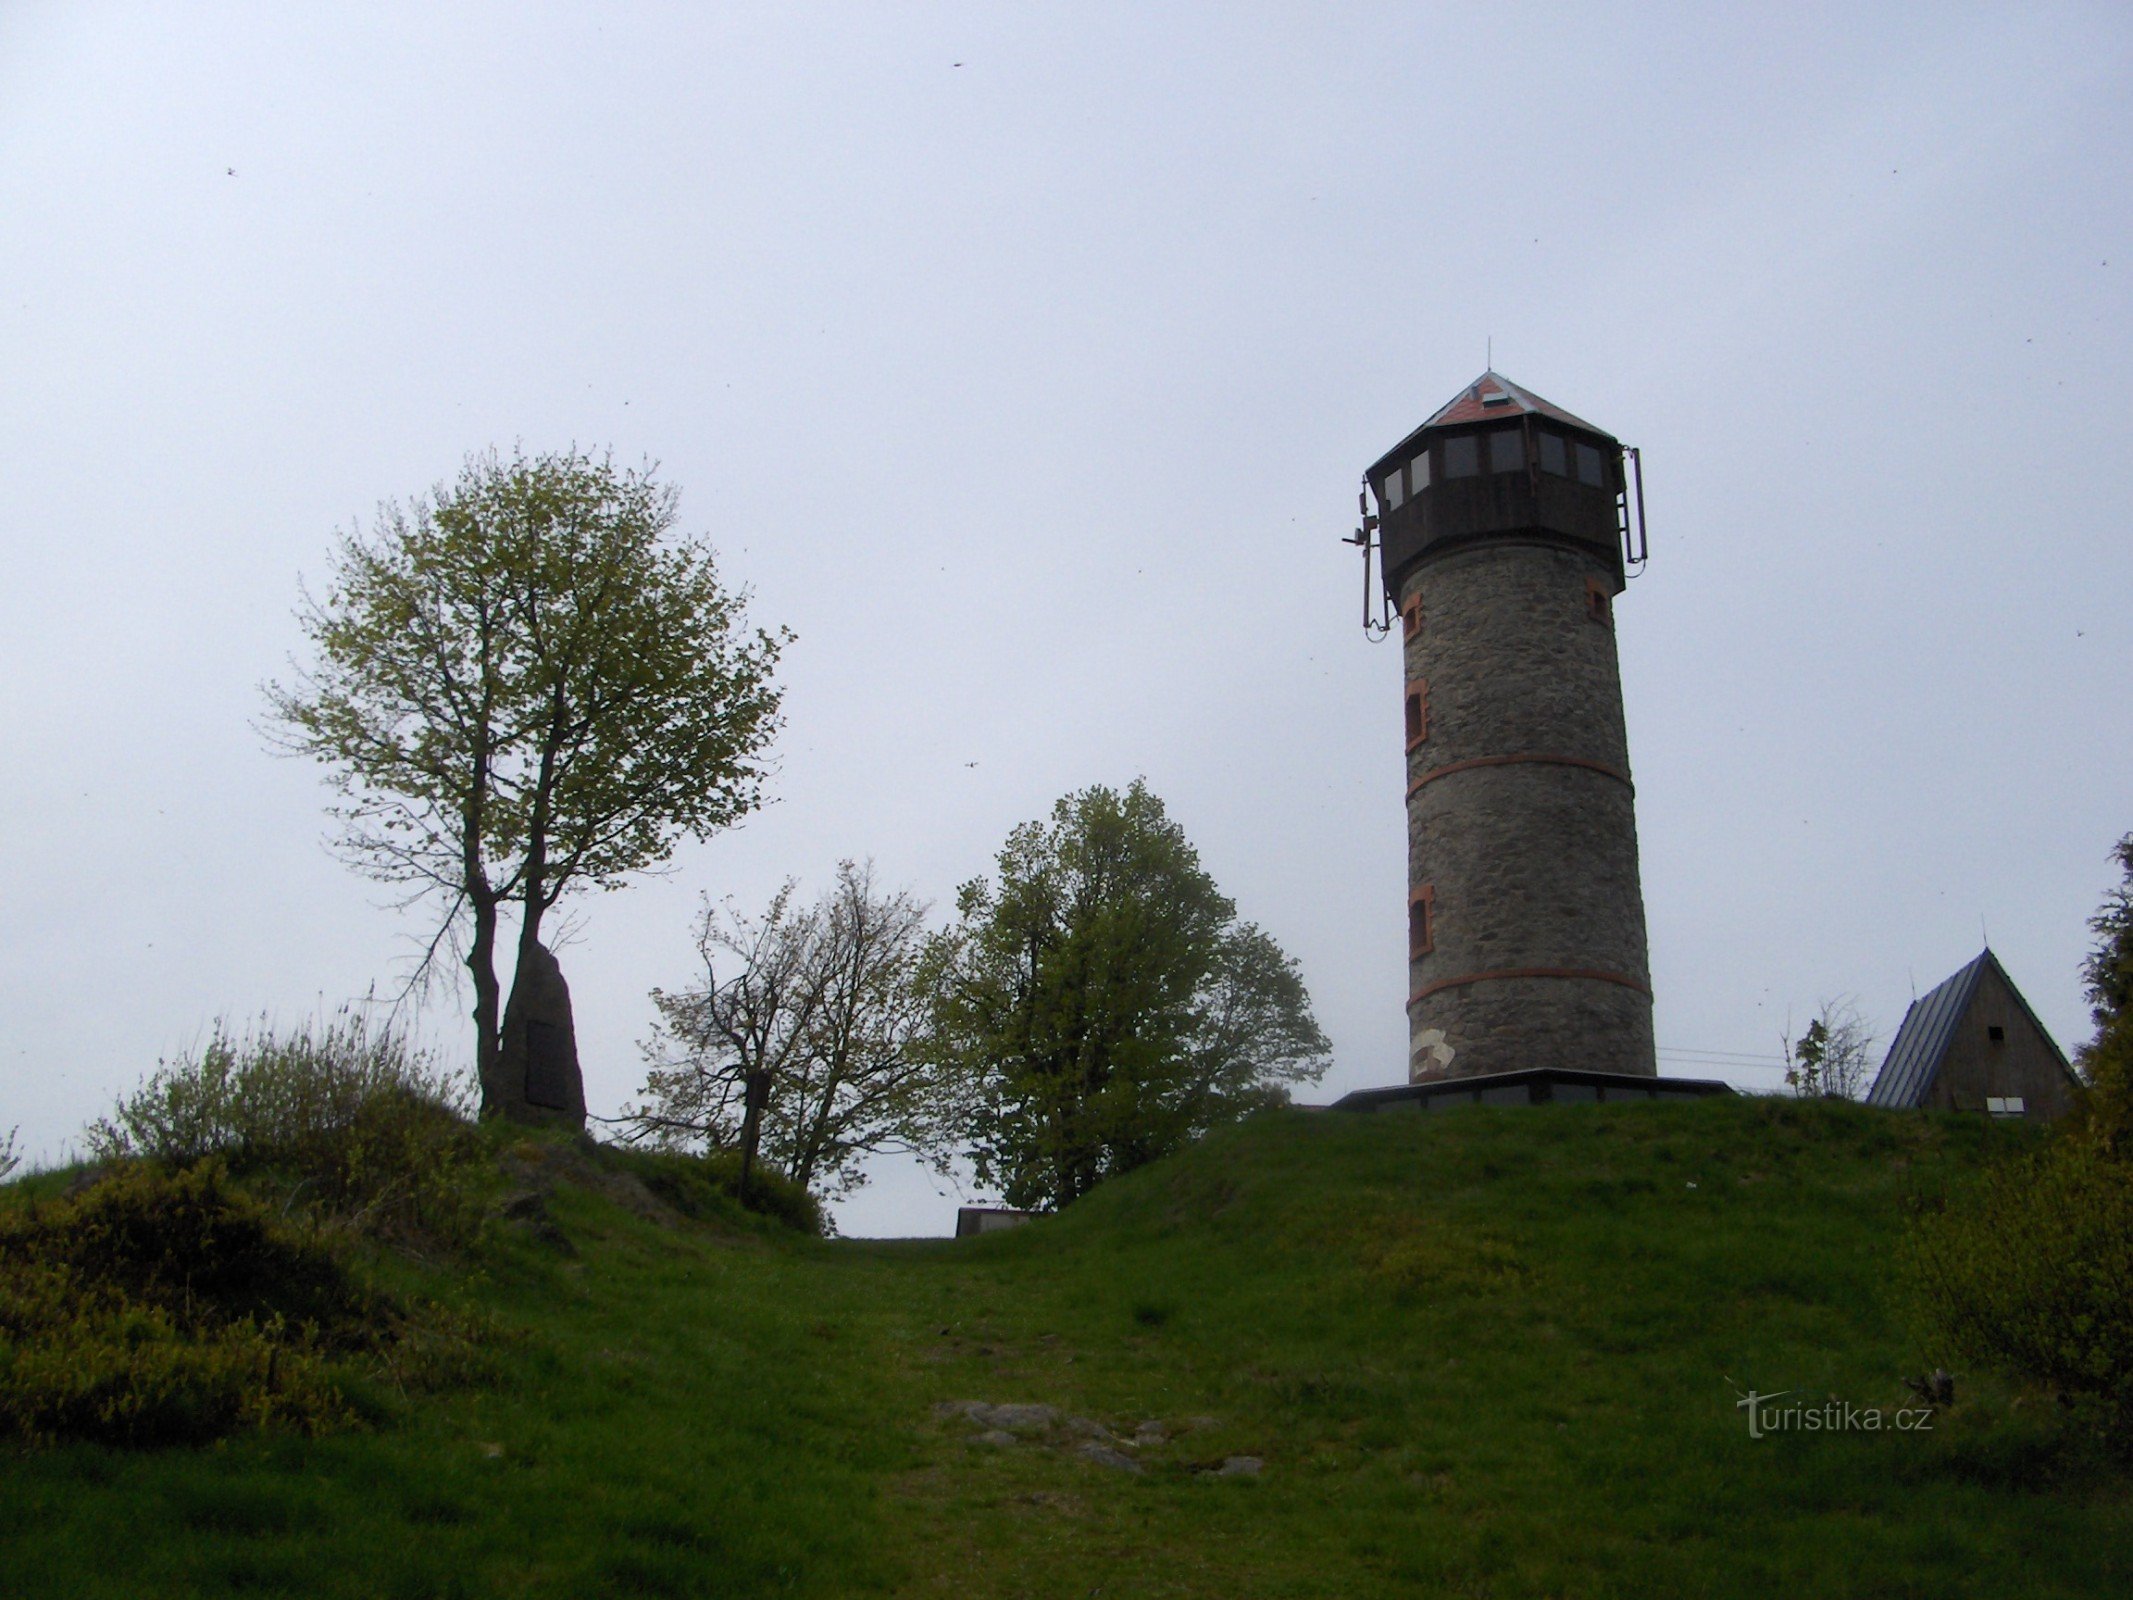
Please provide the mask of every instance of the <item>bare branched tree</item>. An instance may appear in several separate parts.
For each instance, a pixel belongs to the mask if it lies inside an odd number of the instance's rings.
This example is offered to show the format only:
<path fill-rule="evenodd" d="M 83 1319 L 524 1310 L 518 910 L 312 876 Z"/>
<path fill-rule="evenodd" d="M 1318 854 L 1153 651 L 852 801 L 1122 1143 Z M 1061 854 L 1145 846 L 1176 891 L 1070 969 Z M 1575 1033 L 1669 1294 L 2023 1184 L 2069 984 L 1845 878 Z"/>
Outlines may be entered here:
<path fill-rule="evenodd" d="M 788 881 L 760 918 L 706 903 L 697 928 L 704 983 L 681 993 L 653 992 L 659 1030 L 644 1047 L 649 1067 L 641 1104 L 624 1108 L 632 1137 L 672 1148 L 738 1150 L 744 1187 L 759 1158 L 808 1188 L 836 1195 L 864 1182 L 863 1158 L 875 1153 L 930 1153 L 939 1146 L 932 1070 L 916 1047 L 927 1010 L 914 980 L 925 936 L 926 905 L 903 892 L 881 893 L 874 885 L 871 867 L 844 862 L 831 892 L 814 907 L 795 908 L 796 885 Z"/>
<path fill-rule="evenodd" d="M 1788 1040 L 1786 1082 L 1799 1097 L 1858 1099 L 1866 1088 L 1874 1035 L 1849 996 L 1823 1002 L 1817 1014 L 1797 1041 Z"/>

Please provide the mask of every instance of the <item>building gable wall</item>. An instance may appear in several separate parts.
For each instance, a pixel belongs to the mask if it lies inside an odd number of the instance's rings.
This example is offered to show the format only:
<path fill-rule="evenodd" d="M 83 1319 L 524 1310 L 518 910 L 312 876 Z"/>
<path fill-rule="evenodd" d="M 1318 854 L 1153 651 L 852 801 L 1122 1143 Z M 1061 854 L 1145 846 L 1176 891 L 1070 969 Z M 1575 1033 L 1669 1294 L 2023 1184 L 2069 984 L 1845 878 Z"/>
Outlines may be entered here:
<path fill-rule="evenodd" d="M 2074 1107 L 2074 1085 L 2064 1059 L 1994 964 L 1988 962 L 1979 976 L 1976 992 L 1955 1028 L 1923 1104 L 1932 1109 L 1984 1112 L 1989 1098 L 2021 1097 L 2027 1117 L 2045 1119 L 2059 1118 Z M 1990 1038 L 1993 1027 L 2002 1031 L 2000 1040 Z"/>

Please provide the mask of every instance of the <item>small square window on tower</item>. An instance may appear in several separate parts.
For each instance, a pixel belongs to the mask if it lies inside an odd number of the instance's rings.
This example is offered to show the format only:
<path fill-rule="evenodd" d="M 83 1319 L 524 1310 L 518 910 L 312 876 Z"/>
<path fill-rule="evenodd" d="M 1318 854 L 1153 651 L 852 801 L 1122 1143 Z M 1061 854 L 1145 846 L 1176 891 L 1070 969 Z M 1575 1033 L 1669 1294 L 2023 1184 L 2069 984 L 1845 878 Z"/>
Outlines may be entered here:
<path fill-rule="evenodd" d="M 1588 576 L 1586 580 L 1586 606 L 1588 619 L 1603 626 L 1611 626 L 1611 596 L 1606 585 L 1598 578 Z"/>
<path fill-rule="evenodd" d="M 1489 436 L 1490 472 L 1499 474 L 1525 470 L 1525 450 L 1523 432 L 1519 427 L 1500 429 Z"/>
<path fill-rule="evenodd" d="M 1433 951 L 1433 910 L 1434 892 L 1433 885 L 1421 885 L 1411 889 L 1408 911 L 1409 953 L 1411 961 Z"/>
<path fill-rule="evenodd" d="M 1423 617 L 1421 596 L 1417 594 L 1411 596 L 1402 604 L 1401 611 L 1403 640 L 1410 640 L 1418 636 L 1422 628 Z"/>
<path fill-rule="evenodd" d="M 1428 732 L 1428 684 L 1426 679 L 1409 680 L 1405 698 L 1405 724 L 1407 749 L 1412 750 L 1426 740 Z"/>

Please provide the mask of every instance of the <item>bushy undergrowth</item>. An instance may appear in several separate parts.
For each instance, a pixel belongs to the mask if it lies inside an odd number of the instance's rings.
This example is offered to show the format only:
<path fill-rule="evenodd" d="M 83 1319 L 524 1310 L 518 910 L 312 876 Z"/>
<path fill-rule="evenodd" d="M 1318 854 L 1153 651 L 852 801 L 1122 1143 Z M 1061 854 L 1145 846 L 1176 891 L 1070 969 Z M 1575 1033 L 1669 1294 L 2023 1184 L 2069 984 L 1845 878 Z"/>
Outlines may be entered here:
<path fill-rule="evenodd" d="M 2133 1166 L 2111 1158 L 2090 1141 L 2062 1137 L 2044 1152 L 1992 1168 L 1975 1191 L 1943 1206 L 1921 1210 L 1906 1237 L 1907 1263 L 1931 1320 L 1957 1357 L 1997 1368 L 2054 1390 L 2120 1452 L 2133 1454 Z"/>
<path fill-rule="evenodd" d="M 172 1168 L 219 1156 L 232 1172 L 265 1181 L 308 1209 L 368 1233 L 402 1242 L 463 1240 L 477 1216 L 469 1179 L 480 1155 L 463 1085 L 391 1031 L 376 1032 L 346 1013 L 323 1027 L 278 1035 L 266 1028 L 239 1037 L 219 1023 L 204 1050 L 165 1064 L 86 1131 L 88 1150 L 99 1162 L 144 1158 Z"/>
<path fill-rule="evenodd" d="M 645 1184 L 653 1193 L 686 1216 L 711 1218 L 739 1205 L 739 1154 L 719 1151 L 705 1156 L 610 1146 L 606 1155 Z M 804 1233 L 819 1236 L 828 1231 L 828 1218 L 819 1200 L 803 1185 L 759 1165 L 750 1174 L 746 1209 Z"/>
<path fill-rule="evenodd" d="M 400 1391 L 441 1388 L 485 1375 L 498 1331 L 487 1319 L 426 1302 L 409 1304 L 366 1286 L 350 1272 L 326 1232 L 301 1228 L 237 1186 L 218 1157 L 175 1169 L 132 1161 L 71 1195 L 0 1211 L 0 1433 L 33 1442 L 80 1439 L 133 1446 L 191 1444 L 256 1427 L 283 1426 L 314 1434 L 354 1424 L 376 1403 L 365 1398 L 379 1380 Z"/>
<path fill-rule="evenodd" d="M 283 1423 L 314 1433 L 352 1420 L 350 1406 L 329 1369 L 332 1359 L 374 1344 L 383 1306 L 352 1280 L 321 1241 L 304 1237 L 234 1188 L 220 1164 L 209 1160 L 176 1173 L 143 1163 L 130 1164 L 77 1195 L 0 1214 L 0 1429 L 35 1441 L 69 1437 L 128 1444 L 192 1443 L 248 1426 Z"/>
<path fill-rule="evenodd" d="M 353 1423 L 366 1385 L 379 1376 L 396 1386 L 456 1381 L 478 1362 L 487 1331 L 435 1305 L 412 1310 L 360 1284 L 340 1253 L 356 1233 L 406 1246 L 465 1242 L 479 1217 L 481 1140 L 464 1115 L 464 1093 L 423 1055 L 345 1015 L 322 1029 L 237 1036 L 219 1025 L 204 1050 L 164 1065 L 87 1131 L 89 1152 L 109 1169 L 58 1201 L 30 1196 L 0 1215 L 0 1432 L 35 1441 L 71 1438 L 134 1445 L 194 1443 L 251 1427 L 282 1425 L 313 1433 Z"/>

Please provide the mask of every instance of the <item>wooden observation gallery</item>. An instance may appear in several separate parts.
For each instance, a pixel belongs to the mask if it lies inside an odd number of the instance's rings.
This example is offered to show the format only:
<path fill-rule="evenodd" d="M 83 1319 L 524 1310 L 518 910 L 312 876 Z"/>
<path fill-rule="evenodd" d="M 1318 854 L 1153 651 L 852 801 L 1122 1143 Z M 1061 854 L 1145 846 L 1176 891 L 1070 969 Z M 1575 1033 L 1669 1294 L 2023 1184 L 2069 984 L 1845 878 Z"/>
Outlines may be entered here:
<path fill-rule="evenodd" d="M 1374 617 L 1366 589 L 1366 629 L 1400 633 L 1408 831 L 1409 1082 L 1547 1068 L 1648 1076 L 1656 1074 L 1647 943 L 1615 631 L 1615 600 L 1644 553 L 1623 446 L 1610 434 L 1487 371 L 1368 468 L 1364 524 L 1351 542 L 1378 550 L 1383 614 Z"/>

